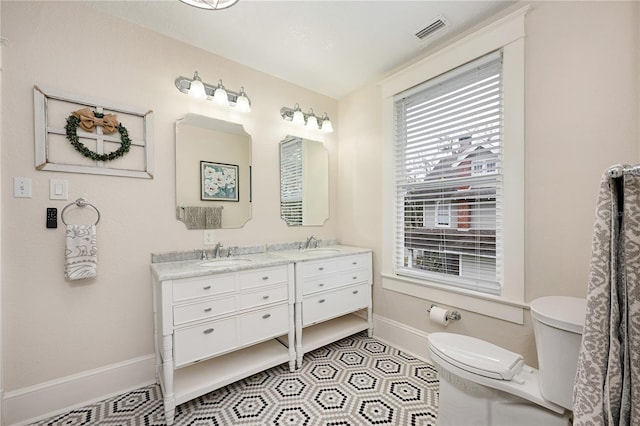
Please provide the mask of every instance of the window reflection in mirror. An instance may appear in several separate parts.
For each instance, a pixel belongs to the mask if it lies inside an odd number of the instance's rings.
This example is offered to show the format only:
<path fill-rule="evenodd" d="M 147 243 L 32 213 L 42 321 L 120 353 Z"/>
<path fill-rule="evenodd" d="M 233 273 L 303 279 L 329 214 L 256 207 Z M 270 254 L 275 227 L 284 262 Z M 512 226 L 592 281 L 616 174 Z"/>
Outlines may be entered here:
<path fill-rule="evenodd" d="M 323 225 L 329 217 L 328 153 L 322 142 L 304 139 L 294 136 L 287 136 L 280 144 L 280 168 L 281 186 L 280 195 L 281 217 L 290 226 L 316 226 Z"/>
<path fill-rule="evenodd" d="M 188 113 L 184 118 L 177 120 L 176 125 L 176 216 L 186 224 L 189 229 L 226 228 L 240 228 L 251 218 L 251 137 L 244 129 L 242 125 Z M 222 206 L 220 222 L 211 226 L 211 221 L 207 219 L 206 225 L 190 218 L 189 214 L 200 211 L 213 211 Z"/>

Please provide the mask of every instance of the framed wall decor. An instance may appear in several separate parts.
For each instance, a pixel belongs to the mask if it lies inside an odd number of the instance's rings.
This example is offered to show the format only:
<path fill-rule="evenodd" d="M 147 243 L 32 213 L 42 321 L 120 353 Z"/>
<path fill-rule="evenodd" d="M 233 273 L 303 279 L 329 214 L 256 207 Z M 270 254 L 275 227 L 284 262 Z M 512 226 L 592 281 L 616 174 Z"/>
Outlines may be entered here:
<path fill-rule="evenodd" d="M 206 201 L 230 201 L 239 202 L 238 174 L 239 169 L 238 165 L 220 163 L 205 161 L 200 161 L 201 185 L 201 200 Z"/>

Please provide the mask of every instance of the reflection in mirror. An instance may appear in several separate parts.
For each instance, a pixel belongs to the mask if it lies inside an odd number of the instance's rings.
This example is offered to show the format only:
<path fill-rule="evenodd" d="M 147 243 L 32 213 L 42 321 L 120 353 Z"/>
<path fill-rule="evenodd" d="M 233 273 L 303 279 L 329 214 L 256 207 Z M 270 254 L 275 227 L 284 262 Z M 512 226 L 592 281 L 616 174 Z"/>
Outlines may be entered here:
<path fill-rule="evenodd" d="M 251 136 L 243 130 L 242 125 L 223 121 L 193 114 L 188 114 L 183 118 L 176 121 L 176 216 L 190 229 L 240 228 L 251 218 Z"/>
<path fill-rule="evenodd" d="M 329 216 L 328 153 L 322 142 L 304 139 L 293 136 L 288 136 L 280 143 L 281 211 L 281 216 L 289 226 L 304 226 L 323 225 Z"/>

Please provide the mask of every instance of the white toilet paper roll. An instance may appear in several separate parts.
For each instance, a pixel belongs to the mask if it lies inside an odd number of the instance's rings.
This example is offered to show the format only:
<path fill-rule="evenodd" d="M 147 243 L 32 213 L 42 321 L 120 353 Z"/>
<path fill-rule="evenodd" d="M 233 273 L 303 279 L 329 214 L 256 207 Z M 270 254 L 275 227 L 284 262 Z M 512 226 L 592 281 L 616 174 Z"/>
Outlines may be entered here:
<path fill-rule="evenodd" d="M 436 323 L 443 325 L 448 325 L 450 321 L 448 317 L 449 317 L 450 311 L 440 308 L 436 306 L 432 306 L 430 310 L 429 316 L 430 320 Z"/>

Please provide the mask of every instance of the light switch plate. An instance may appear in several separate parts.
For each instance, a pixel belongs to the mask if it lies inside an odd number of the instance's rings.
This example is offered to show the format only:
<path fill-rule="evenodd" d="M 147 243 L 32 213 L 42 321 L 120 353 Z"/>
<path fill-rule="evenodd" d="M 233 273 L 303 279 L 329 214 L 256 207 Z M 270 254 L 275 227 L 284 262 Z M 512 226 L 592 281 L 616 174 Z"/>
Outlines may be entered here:
<path fill-rule="evenodd" d="M 68 200 L 68 181 L 63 179 L 50 179 L 50 200 Z"/>
<path fill-rule="evenodd" d="M 31 179 L 24 177 L 14 177 L 14 192 L 13 194 L 15 198 L 32 198 L 32 192 Z"/>

